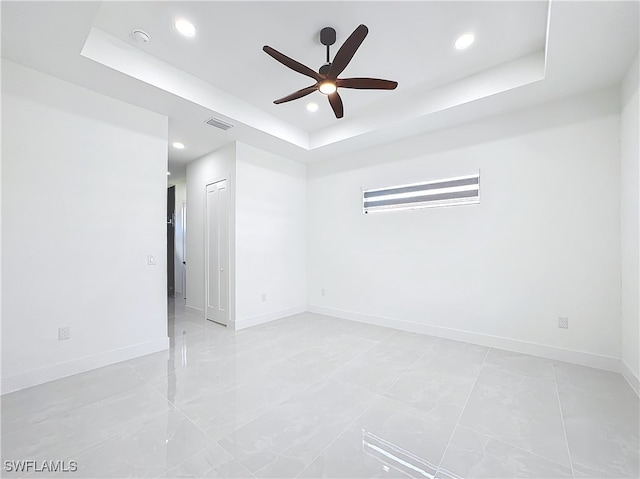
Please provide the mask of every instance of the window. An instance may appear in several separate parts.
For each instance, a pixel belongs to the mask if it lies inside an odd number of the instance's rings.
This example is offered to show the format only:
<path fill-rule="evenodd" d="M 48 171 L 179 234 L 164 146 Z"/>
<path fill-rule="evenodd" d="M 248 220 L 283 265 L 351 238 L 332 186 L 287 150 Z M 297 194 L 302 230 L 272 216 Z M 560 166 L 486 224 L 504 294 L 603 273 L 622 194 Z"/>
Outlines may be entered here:
<path fill-rule="evenodd" d="M 459 205 L 479 203 L 479 173 L 473 175 L 426 182 L 378 189 L 363 190 L 363 213 L 367 214 L 375 212 L 396 210 Z"/>

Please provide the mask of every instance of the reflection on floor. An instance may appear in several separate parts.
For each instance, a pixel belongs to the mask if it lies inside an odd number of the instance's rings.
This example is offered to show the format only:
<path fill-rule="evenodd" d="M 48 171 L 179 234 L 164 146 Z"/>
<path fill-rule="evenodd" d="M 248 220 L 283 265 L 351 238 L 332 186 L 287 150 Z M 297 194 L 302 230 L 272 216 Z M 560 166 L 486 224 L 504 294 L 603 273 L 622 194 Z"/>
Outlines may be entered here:
<path fill-rule="evenodd" d="M 177 305 L 169 320 L 172 349 L 2 396 L 2 460 L 6 477 L 29 475 L 6 471 L 6 461 L 33 460 L 38 467 L 45 461 L 77 461 L 78 471 L 36 474 L 32 477 L 424 477 L 445 479 L 472 478 L 639 477 L 639 401 L 620 374 L 307 313 L 237 332 L 184 313 L 184 305 Z"/>

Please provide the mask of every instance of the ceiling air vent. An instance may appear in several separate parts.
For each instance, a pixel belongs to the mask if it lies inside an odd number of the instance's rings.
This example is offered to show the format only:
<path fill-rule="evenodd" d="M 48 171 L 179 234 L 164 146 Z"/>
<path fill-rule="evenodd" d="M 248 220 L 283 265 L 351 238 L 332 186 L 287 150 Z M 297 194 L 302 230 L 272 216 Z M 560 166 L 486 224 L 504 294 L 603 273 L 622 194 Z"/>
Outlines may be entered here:
<path fill-rule="evenodd" d="M 233 127 L 233 125 L 225 122 L 217 118 L 213 117 L 205 122 L 207 124 L 223 130 L 227 130 Z"/>

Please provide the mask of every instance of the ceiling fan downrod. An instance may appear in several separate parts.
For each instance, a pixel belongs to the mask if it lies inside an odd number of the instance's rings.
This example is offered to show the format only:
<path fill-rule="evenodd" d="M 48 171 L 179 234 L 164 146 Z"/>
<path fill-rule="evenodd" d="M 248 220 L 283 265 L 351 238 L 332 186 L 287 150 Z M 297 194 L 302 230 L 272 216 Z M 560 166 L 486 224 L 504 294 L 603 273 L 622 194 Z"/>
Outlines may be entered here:
<path fill-rule="evenodd" d="M 331 65 L 330 54 L 330 46 L 336 43 L 336 31 L 331 27 L 324 27 L 320 32 L 320 43 L 326 46 L 326 63 L 321 66 L 319 70 L 319 74 L 326 75 L 329 70 Z"/>

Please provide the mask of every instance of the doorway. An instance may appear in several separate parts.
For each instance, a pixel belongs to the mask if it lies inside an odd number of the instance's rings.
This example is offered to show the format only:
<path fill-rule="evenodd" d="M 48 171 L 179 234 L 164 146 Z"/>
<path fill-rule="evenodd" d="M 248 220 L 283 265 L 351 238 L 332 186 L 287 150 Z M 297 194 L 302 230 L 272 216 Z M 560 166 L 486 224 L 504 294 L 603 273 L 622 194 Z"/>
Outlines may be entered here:
<path fill-rule="evenodd" d="M 175 233 L 175 186 L 168 187 L 167 196 L 167 287 L 168 297 L 174 297 L 175 291 L 175 267 L 174 263 Z"/>
<path fill-rule="evenodd" d="M 206 319 L 226 326 L 229 320 L 230 270 L 229 272 L 230 256 L 229 194 L 227 180 L 225 179 L 207 185 L 206 190 L 205 269 L 206 303 Z"/>
<path fill-rule="evenodd" d="M 180 226 L 180 240 L 179 244 L 181 244 L 181 256 L 182 262 L 177 266 L 182 268 L 182 272 L 181 276 L 182 280 L 181 287 L 183 299 L 186 300 L 186 257 L 186 219 L 187 211 L 186 202 L 183 202 L 181 207 Z"/>

